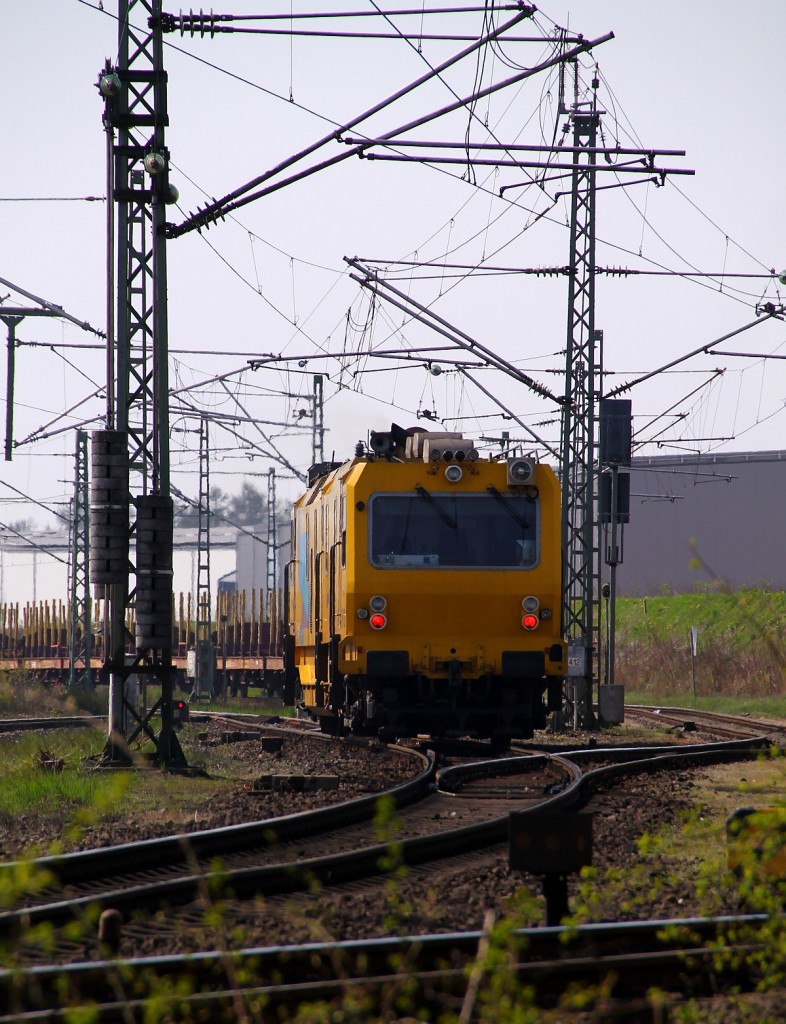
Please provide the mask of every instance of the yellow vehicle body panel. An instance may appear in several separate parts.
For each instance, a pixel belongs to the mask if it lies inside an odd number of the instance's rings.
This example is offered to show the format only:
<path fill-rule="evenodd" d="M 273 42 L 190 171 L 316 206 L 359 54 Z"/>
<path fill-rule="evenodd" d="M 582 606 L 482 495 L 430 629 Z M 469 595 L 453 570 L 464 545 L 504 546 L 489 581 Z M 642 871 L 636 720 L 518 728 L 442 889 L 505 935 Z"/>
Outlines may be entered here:
<path fill-rule="evenodd" d="M 345 676 L 366 675 L 369 652 L 407 651 L 410 673 L 438 679 L 458 670 L 464 680 L 502 672 L 503 652 L 542 652 L 547 676 L 560 677 L 566 674 L 566 654 L 560 633 L 562 569 L 560 546 L 560 500 L 558 480 L 550 466 L 537 465 L 533 486 L 537 488 L 537 558 L 531 567 L 482 568 L 377 566 L 370 559 L 368 528 L 370 509 L 375 495 L 416 494 L 420 486 L 436 499 L 457 494 L 487 495 L 491 486 L 504 496 L 513 492 L 507 485 L 505 461 L 463 463 L 463 478 L 455 485 L 445 479 L 445 464 L 358 459 L 344 465 L 316 483 L 297 503 L 294 512 L 292 587 L 295 611 L 290 626 L 295 636 L 295 658 L 307 705 L 318 705 L 324 701 L 318 684 L 326 684 L 324 665 L 319 664 L 318 648 L 330 637 L 338 638 L 338 671 Z M 538 628 L 530 632 L 522 628 L 522 600 L 530 594 L 538 598 Z M 375 594 L 386 599 L 384 629 L 372 629 L 369 601 Z"/>

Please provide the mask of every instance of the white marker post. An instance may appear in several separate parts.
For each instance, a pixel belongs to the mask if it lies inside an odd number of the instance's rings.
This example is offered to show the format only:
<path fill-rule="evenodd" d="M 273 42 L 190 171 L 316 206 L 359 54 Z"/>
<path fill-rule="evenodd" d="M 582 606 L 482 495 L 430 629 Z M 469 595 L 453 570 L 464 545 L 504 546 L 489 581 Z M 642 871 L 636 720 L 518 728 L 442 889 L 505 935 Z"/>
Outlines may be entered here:
<path fill-rule="evenodd" d="M 691 664 L 692 680 L 692 693 L 695 700 L 696 697 L 696 659 L 698 639 L 698 634 L 699 630 L 697 626 L 692 626 L 690 633 Z"/>

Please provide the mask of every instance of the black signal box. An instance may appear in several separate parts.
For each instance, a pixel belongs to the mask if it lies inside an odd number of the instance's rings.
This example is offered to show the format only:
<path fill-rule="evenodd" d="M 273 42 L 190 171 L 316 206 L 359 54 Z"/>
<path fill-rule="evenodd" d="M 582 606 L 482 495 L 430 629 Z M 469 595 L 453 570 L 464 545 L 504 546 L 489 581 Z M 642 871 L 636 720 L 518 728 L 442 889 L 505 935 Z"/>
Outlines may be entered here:
<path fill-rule="evenodd" d="M 592 816 L 588 814 L 574 814 L 555 812 L 514 812 L 509 815 L 509 865 L 512 870 L 526 871 L 536 875 L 562 875 L 572 873 L 592 864 Z"/>
<path fill-rule="evenodd" d="M 630 473 L 617 472 L 616 501 L 616 508 L 612 509 L 612 470 L 601 473 L 598 498 L 599 502 L 599 519 L 601 523 L 611 523 L 614 517 L 618 523 L 628 523 L 630 519 Z"/>
<path fill-rule="evenodd" d="M 623 399 L 601 399 L 599 405 L 600 431 L 600 460 L 603 465 L 613 464 L 627 466 L 631 465 L 632 431 L 632 401 Z"/>

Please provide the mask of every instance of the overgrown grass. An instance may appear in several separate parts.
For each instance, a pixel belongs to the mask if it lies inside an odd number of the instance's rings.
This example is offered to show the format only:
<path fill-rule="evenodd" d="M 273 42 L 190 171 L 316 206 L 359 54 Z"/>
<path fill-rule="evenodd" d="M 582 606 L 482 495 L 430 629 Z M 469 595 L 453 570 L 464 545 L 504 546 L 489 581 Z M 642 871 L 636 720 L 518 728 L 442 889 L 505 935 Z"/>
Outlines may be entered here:
<path fill-rule="evenodd" d="M 768 636 L 780 644 L 786 624 L 786 592 L 775 592 L 743 588 L 735 592 L 697 592 L 692 594 L 651 596 L 640 598 L 625 598 L 617 600 L 617 617 L 618 633 L 629 641 L 677 635 L 687 644 L 691 626 L 700 626 L 700 637 L 709 645 L 723 643 L 731 649 L 746 649 Z"/>
<path fill-rule="evenodd" d="M 659 692 L 656 688 L 646 691 L 637 691 L 626 688 L 625 695 L 626 704 L 639 704 L 652 706 L 677 707 L 723 713 L 733 715 L 746 715 L 752 718 L 779 718 L 786 719 L 786 696 L 754 697 L 743 695 L 726 696 L 722 694 L 693 697 L 691 693 L 677 693 Z"/>
<path fill-rule="evenodd" d="M 110 773 L 97 769 L 96 763 L 107 743 L 103 728 L 66 729 L 42 733 L 15 733 L 0 737 L 0 818 L 52 815 L 71 838 L 84 826 L 99 824 L 102 818 L 122 805 L 124 817 L 137 816 L 174 832 L 186 830 L 191 823 L 198 821 L 204 807 L 246 780 L 253 769 L 253 763 L 232 758 L 232 749 L 206 747 L 198 742 L 198 736 L 206 727 L 197 719 L 183 727 L 179 737 L 191 768 L 203 769 L 210 777 L 184 777 L 161 772 L 152 767 L 142 751 L 139 755 L 138 771 Z M 28 673 L 14 672 L 0 676 L 0 716 L 10 719 L 78 714 L 86 704 L 92 713 L 106 715 L 107 687 L 68 695 L 62 686 L 43 686 Z M 218 711 L 284 714 L 293 709 L 283 709 L 280 701 L 249 701 L 242 698 L 231 698 L 193 706 Z M 145 701 L 149 708 L 160 698 L 160 687 L 149 686 Z"/>
<path fill-rule="evenodd" d="M 139 769 L 126 772 L 104 771 L 95 764 L 105 745 L 107 738 L 101 729 L 58 730 L 46 733 L 18 733 L 0 737 L 0 758 L 4 766 L 0 778 L 0 817 L 52 815 L 65 825 L 78 827 L 98 824 L 104 816 L 121 808 L 124 819 L 135 818 L 179 832 L 198 820 L 205 807 L 252 776 L 255 765 L 232 759 L 232 748 L 200 748 L 196 735 L 205 728 L 200 722 L 184 726 L 180 736 L 190 767 L 205 770 L 205 777 L 163 773 L 140 758 Z"/>
<path fill-rule="evenodd" d="M 0 669 L 0 718 L 45 717 L 51 715 L 103 714 L 107 712 L 108 700 L 107 687 L 91 690 L 80 688 L 70 695 L 62 684 L 42 685 L 34 675 L 23 670 L 6 671 Z"/>
<path fill-rule="evenodd" d="M 85 758 L 101 750 L 104 738 L 98 729 L 60 730 L 48 735 L 26 733 L 0 737 L 0 755 L 4 769 L 0 777 L 0 817 L 15 817 L 33 814 L 53 814 L 67 827 L 76 823 L 80 811 L 90 810 L 90 817 L 117 797 L 117 779 L 105 773 L 97 772 L 85 767 Z"/>
<path fill-rule="evenodd" d="M 283 705 L 280 699 L 263 697 L 260 691 L 249 690 L 249 699 L 229 696 L 217 698 L 211 702 L 204 705 L 205 710 L 224 711 L 234 713 L 266 714 L 277 715 L 284 717 L 295 717 L 296 709 L 292 706 Z M 200 709 L 199 703 L 192 705 L 196 709 Z"/>
<path fill-rule="evenodd" d="M 761 698 L 786 697 L 786 593 L 743 589 L 734 593 L 699 592 L 695 594 L 622 599 L 617 602 L 616 641 L 616 679 L 637 695 L 654 694 L 660 700 L 669 695 L 685 697 L 693 692 L 690 637 L 692 627 L 698 627 L 698 645 L 695 663 L 696 692 L 699 696 Z"/>

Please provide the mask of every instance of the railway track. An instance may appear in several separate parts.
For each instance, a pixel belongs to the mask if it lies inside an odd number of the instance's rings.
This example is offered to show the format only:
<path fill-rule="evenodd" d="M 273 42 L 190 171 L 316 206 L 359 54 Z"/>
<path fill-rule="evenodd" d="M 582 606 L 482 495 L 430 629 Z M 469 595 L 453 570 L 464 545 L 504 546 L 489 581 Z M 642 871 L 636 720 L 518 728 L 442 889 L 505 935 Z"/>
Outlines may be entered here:
<path fill-rule="evenodd" d="M 374 793 L 367 796 L 287 816 L 162 838 L 36 859 L 32 865 L 51 879 L 52 884 L 27 901 L 27 913 L 33 913 L 34 906 L 63 906 L 100 897 L 103 892 L 137 891 L 171 883 L 173 897 L 179 880 L 194 874 L 201 875 L 209 871 L 211 863 L 220 858 L 226 870 L 241 869 L 249 863 L 286 863 L 288 850 L 292 849 L 291 859 L 296 859 L 298 844 L 313 835 L 345 831 L 351 836 L 357 825 L 373 818 L 381 793 Z M 436 770 L 433 759 L 417 751 L 408 750 L 413 762 L 413 778 L 385 792 L 393 804 L 400 808 L 427 795 Z M 0 865 L 0 876 L 14 873 L 18 865 Z M 0 914 L 0 932 L 4 919 Z"/>
<path fill-rule="evenodd" d="M 703 710 L 674 707 L 654 707 L 638 705 L 626 705 L 625 710 L 626 718 L 648 724 L 667 725 L 687 732 L 732 738 L 733 739 L 766 735 L 771 736 L 774 742 L 782 743 L 786 742 L 786 722 L 775 720 L 759 720 L 744 716 L 735 716 Z"/>
<path fill-rule="evenodd" d="M 129 845 L 41 859 L 33 867 L 50 875 L 50 884 L 0 916 L 0 934 L 23 943 L 27 929 L 37 925 L 59 928 L 108 908 L 118 911 L 127 919 L 143 910 L 152 915 L 160 906 L 185 906 L 204 899 L 205 887 L 236 904 L 253 898 L 281 899 L 283 895 L 377 878 L 400 866 L 417 869 L 441 860 L 470 856 L 506 843 L 510 811 L 578 808 L 595 788 L 602 788 L 624 775 L 647 769 L 752 757 L 766 740 L 647 750 L 604 748 L 573 752 L 571 759 L 548 754 L 458 764 L 435 771 L 434 761 L 421 754 L 422 770 L 409 782 L 387 794 L 397 809 L 397 819 L 386 840 L 380 842 L 380 825 L 371 820 L 379 804 L 379 794 L 284 818 Z M 0 880 L 15 867 L 0 865 Z M 219 876 L 214 869 L 215 858 L 222 859 Z M 74 948 L 65 955 L 73 960 Z"/>
<path fill-rule="evenodd" d="M 61 983 L 100 1001 L 99 1020 L 143 1019 L 132 998 L 118 1004 L 106 987 L 114 969 L 103 968 L 83 963 L 102 954 L 95 921 L 101 910 L 119 910 L 126 920 L 121 939 L 134 948 L 164 951 L 185 941 L 193 951 L 219 942 L 258 916 L 315 916 L 314 903 L 331 892 L 360 909 L 378 897 L 385 880 L 405 868 L 409 879 L 429 887 L 435 870 L 483 872 L 492 855 L 498 861 L 506 854 L 509 811 L 592 808 L 599 795 L 603 803 L 627 774 L 754 756 L 772 740 L 763 734 L 740 741 L 645 748 L 594 747 L 586 750 L 534 751 L 493 760 L 478 757 L 475 744 L 438 758 L 411 750 L 420 767 L 414 779 L 389 798 L 397 807 L 385 826 L 371 822 L 380 794 L 350 802 L 355 819 L 340 823 L 341 805 L 282 819 L 40 861 L 37 866 L 51 871 L 58 883 L 0 915 L 0 933 L 27 965 L 15 983 L 35 987 L 42 1012 L 57 1020 L 56 1000 L 46 999 L 48 980 L 65 970 Z M 260 960 L 240 992 L 226 972 L 228 952 L 214 958 L 223 965 L 215 969 L 199 954 L 194 1009 L 212 1019 L 237 1019 L 238 1002 L 250 995 L 285 1011 L 306 999 L 339 998 L 346 988 L 334 978 L 302 970 L 288 982 L 274 967 L 269 950 L 231 953 L 232 958 L 255 954 Z M 557 985 L 598 983 L 612 966 L 622 980 L 617 988 L 631 999 L 638 989 L 626 977 L 666 980 L 684 964 L 685 951 L 651 948 L 636 955 L 608 944 L 600 957 L 597 944 L 586 953 L 531 953 L 515 969 L 522 980 L 533 985 L 546 1006 L 552 997 L 543 978 L 554 977 Z M 472 959 L 483 936 L 474 935 L 461 953 L 463 939 L 454 941 L 450 970 L 434 967 L 419 952 L 411 972 L 398 978 L 389 967 L 371 965 L 369 947 L 364 952 L 368 966 L 354 974 L 350 955 L 342 944 L 342 976 L 361 985 L 360 974 L 372 974 L 368 998 L 399 984 L 424 987 L 455 1001 L 466 989 L 466 975 L 460 973 Z M 171 956 L 137 958 L 127 970 L 174 980 L 187 978 L 195 963 Z M 309 733 L 308 724 L 232 714 L 219 719 L 231 731 L 268 733 L 280 728 Z M 700 990 L 707 949 L 698 941 L 691 948 Z M 297 946 L 280 948 L 277 955 L 297 964 Z M 757 724 L 744 719 L 730 728 L 749 734 Z M 219 906 L 222 919 L 219 938 L 209 919 Z M 50 938 L 43 949 L 34 938 L 38 925 Z M 9 978 L 0 973 L 0 1004 Z M 413 950 L 424 948 L 421 936 L 411 940 Z"/>
<path fill-rule="evenodd" d="M 492 798 L 489 794 L 461 796 L 448 802 L 434 785 L 435 767 L 433 757 L 410 751 L 423 767 L 411 781 L 390 791 L 278 819 L 37 860 L 33 867 L 49 875 L 54 883 L 26 898 L 23 906 L 0 916 L 0 934 L 44 922 L 62 925 L 92 906 L 111 906 L 128 916 L 131 910 L 156 910 L 161 903 L 184 904 L 199 898 L 204 879 L 210 876 L 214 859 L 221 858 L 223 882 L 234 897 L 273 896 L 309 888 L 316 881 L 324 885 L 377 874 L 380 862 L 389 853 L 389 844 L 379 841 L 380 826 L 372 821 L 381 796 L 389 798 L 399 817 L 394 841 L 404 849 L 408 864 L 426 862 L 445 855 L 488 845 L 488 840 L 503 840 L 508 811 L 522 806 L 523 790 Z M 531 802 L 541 803 L 543 790 L 578 782 L 581 773 L 566 761 L 545 756 L 519 760 Z M 303 857 L 305 839 L 319 848 L 319 857 Z M 0 877 L 15 870 L 15 865 L 0 866 Z M 451 769 L 460 776 L 463 765 Z"/>
<path fill-rule="evenodd" d="M 374 1004 L 398 991 L 417 997 L 425 1012 L 465 1005 L 469 995 L 467 972 L 483 984 L 484 934 L 474 933 L 241 950 L 183 956 L 149 957 L 56 967 L 53 956 L 45 966 L 0 974 L 0 991 L 22 1000 L 32 1022 L 43 1011 L 49 1020 L 63 1019 L 55 1008 L 63 1001 L 90 1001 L 100 1021 L 143 1021 L 146 1001 L 133 995 L 150 989 L 152 977 L 160 979 L 164 993 L 177 989 L 180 1001 L 170 1012 L 207 1016 L 211 1020 L 237 1020 L 239 1009 L 265 1006 L 265 1014 L 293 1014 L 303 1002 L 324 1000 L 339 1007 L 349 992 Z M 755 948 L 761 917 L 727 921 L 644 922 L 586 926 L 569 932 L 561 928 L 525 930 L 511 949 L 512 977 L 529 988 L 538 1006 L 553 1006 L 568 987 L 604 987 L 628 1008 L 639 1005 L 644 1016 L 620 1017 L 624 1020 L 648 1020 L 645 997 L 650 987 L 698 995 L 722 992 L 730 985 L 745 992 L 757 979 L 737 970 L 727 975 L 718 968 L 718 956 L 729 934 L 735 934 L 735 954 Z M 642 769 L 649 759 L 624 760 L 643 751 L 626 750 L 618 764 L 603 764 L 613 751 L 599 749 L 574 753 L 588 764 L 564 786 L 579 793 L 590 777 L 602 791 L 609 778 Z M 659 759 L 681 764 L 685 758 L 700 762 L 746 756 L 745 744 L 725 744 L 651 751 Z M 458 765 L 440 772 L 443 789 L 447 780 L 453 790 L 470 787 L 490 776 L 488 764 Z M 235 925 L 235 900 L 222 905 L 224 928 L 205 931 L 218 946 Z M 181 931 L 194 909 L 168 919 L 170 932 Z M 339 887 L 359 895 L 358 882 L 338 879 Z M 270 898 L 256 912 L 266 915 L 271 911 Z M 454 842 L 450 856 L 454 861 L 462 856 Z M 118 1002 L 118 980 L 127 997 Z M 372 873 L 380 873 L 380 863 L 369 865 Z M 314 897 L 304 894 L 299 898 L 310 903 Z M 89 952 L 95 957 L 100 948 L 94 945 Z M 429 871 L 427 863 L 412 870 Z"/>
<path fill-rule="evenodd" d="M 97 727 L 106 724 L 106 716 L 59 716 L 55 717 L 5 719 L 0 721 L 0 733 L 6 733 L 24 731 L 50 731 L 62 729 Z"/>
<path fill-rule="evenodd" d="M 55 1008 L 66 993 L 77 992 L 92 1004 L 98 1021 L 145 1020 L 146 1001 L 132 997 L 147 986 L 151 972 L 166 979 L 178 995 L 161 999 L 161 1012 L 183 1014 L 184 1007 L 211 1020 L 237 1020 L 238 1006 L 264 1006 L 266 1013 L 290 1013 L 306 1001 L 340 1002 L 350 992 L 378 999 L 399 989 L 438 1015 L 451 1000 L 468 1007 L 469 977 L 492 973 L 482 961 L 488 938 L 485 932 L 468 932 L 244 949 L 236 951 L 114 960 L 0 973 L 0 990 L 9 1009 L 15 1006 L 28 1012 L 0 1015 L 0 1022 L 40 1019 L 39 1008 L 46 1008 L 48 1021 L 65 1018 Z M 745 950 L 754 950 L 761 944 L 760 931 L 767 921 L 761 914 L 722 918 L 681 919 L 587 925 L 571 928 L 520 929 L 510 936 L 510 971 L 541 1007 L 555 1006 L 569 987 L 608 988 L 611 977 L 616 1000 L 640 1008 L 637 1016 L 615 1014 L 615 1020 L 648 1020 L 645 997 L 654 985 L 666 1003 L 680 1001 L 667 993 L 690 988 L 691 995 L 715 995 L 729 986 L 745 992 L 755 984 L 756 977 L 746 970 L 723 971 L 718 964 L 723 951 L 732 952 L 729 935 L 743 936 Z M 118 987 L 128 993 L 128 999 L 118 1002 Z M 237 986 L 238 976 L 247 980 L 241 991 Z"/>
<path fill-rule="evenodd" d="M 731 715 L 693 708 L 672 707 L 625 704 L 626 719 L 652 725 L 667 726 L 687 732 L 706 733 L 733 739 L 769 735 L 776 739 L 786 739 L 786 721 L 775 719 L 755 719 L 742 715 Z M 311 720 L 266 713 L 214 711 L 190 707 L 190 722 L 223 722 L 234 728 L 255 732 L 272 727 L 320 736 L 318 725 Z M 64 729 L 106 725 L 106 717 L 85 715 L 0 719 L 0 732 Z M 470 756 L 473 751 L 479 758 L 489 751 L 489 744 L 478 741 L 456 740 L 430 745 L 459 756 Z M 539 750 L 562 751 L 571 749 L 563 745 L 537 746 L 514 741 L 511 747 L 513 752 L 531 752 Z M 264 699 L 248 698 L 248 706 L 267 703 Z"/>

